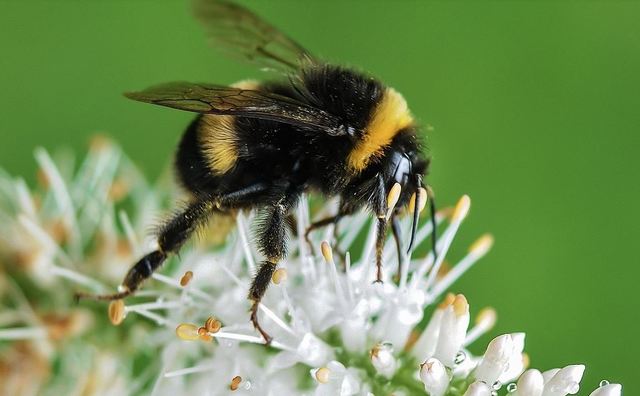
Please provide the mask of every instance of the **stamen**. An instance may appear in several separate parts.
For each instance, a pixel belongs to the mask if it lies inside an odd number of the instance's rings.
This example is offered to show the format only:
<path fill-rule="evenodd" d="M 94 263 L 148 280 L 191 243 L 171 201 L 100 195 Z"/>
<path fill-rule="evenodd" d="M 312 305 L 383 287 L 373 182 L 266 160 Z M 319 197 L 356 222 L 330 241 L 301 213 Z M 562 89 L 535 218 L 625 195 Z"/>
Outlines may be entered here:
<path fill-rule="evenodd" d="M 123 300 L 120 299 L 118 300 L 111 301 L 108 307 L 108 316 L 110 321 L 113 325 L 117 325 L 121 324 L 125 317 L 125 305 Z"/>
<path fill-rule="evenodd" d="M 234 333 L 220 331 L 211 335 L 215 338 L 228 339 L 258 344 L 264 344 L 264 338 L 260 337 Z M 270 343 L 271 347 L 279 349 L 288 351 L 293 353 L 297 353 L 296 349 L 287 346 L 275 340 Z"/>
<path fill-rule="evenodd" d="M 53 196 L 60 209 L 61 213 L 65 214 L 67 223 L 71 232 L 70 238 L 71 246 L 73 252 L 79 252 L 80 247 L 79 243 L 80 241 L 78 231 L 79 227 L 75 216 L 76 210 L 65 182 L 54 162 L 44 148 L 38 147 L 35 151 L 36 160 L 45 174 L 50 185 Z"/>
<path fill-rule="evenodd" d="M 429 289 L 433 285 L 441 265 L 444 259 L 462 221 L 465 217 L 469 210 L 470 204 L 470 198 L 465 194 L 458 202 L 456 205 L 450 226 L 447 228 L 446 233 L 442 239 L 442 246 L 438 250 L 438 255 L 436 261 L 431 269 L 425 285 L 425 289 Z M 440 240 L 438 244 L 440 246 Z"/>
<path fill-rule="evenodd" d="M 152 278 L 168 285 L 178 288 L 182 287 L 179 282 L 172 278 L 162 274 L 156 272 L 152 274 Z M 193 296 L 196 296 L 205 300 L 213 304 L 214 299 L 208 294 L 199 289 L 193 287 L 189 287 L 191 288 L 187 289 L 189 294 Z M 219 266 L 224 270 L 228 270 L 223 266 Z"/>
<path fill-rule="evenodd" d="M 193 277 L 193 272 L 191 271 L 186 271 L 180 280 L 180 286 L 184 287 L 188 285 Z"/>
<path fill-rule="evenodd" d="M 32 218 L 36 218 L 36 210 L 33 199 L 31 195 L 24 179 L 20 178 L 15 183 L 15 189 L 17 196 L 18 202 L 21 209 L 26 215 Z"/>
<path fill-rule="evenodd" d="M 467 215 L 469 211 L 470 207 L 470 199 L 468 195 L 463 195 L 459 200 L 456 205 L 454 209 L 452 217 L 452 221 L 462 221 Z"/>
<path fill-rule="evenodd" d="M 143 309 L 132 309 L 132 306 L 127 306 L 129 307 L 125 307 L 127 311 L 131 312 L 135 312 L 135 313 L 148 318 L 156 322 L 158 325 L 163 326 L 168 324 L 169 322 L 165 317 Z"/>
<path fill-rule="evenodd" d="M 346 251 L 345 256 L 345 274 L 347 293 L 349 297 L 349 301 L 352 302 L 354 301 L 354 293 L 351 281 L 351 260 L 350 253 Z"/>
<path fill-rule="evenodd" d="M 119 218 L 130 246 L 133 251 L 139 244 L 138 240 L 128 214 L 122 209 L 119 213 Z"/>
<path fill-rule="evenodd" d="M 428 271 L 433 267 L 434 252 L 430 252 L 425 258 L 421 260 L 419 266 L 412 274 L 410 284 L 410 288 L 415 289 Z M 416 245 L 418 245 L 431 234 L 433 230 L 433 226 L 431 222 L 426 222 L 417 233 L 416 240 Z M 438 252 L 441 252 L 445 242 L 444 236 L 448 235 L 452 228 L 452 224 L 449 223 L 446 229 L 441 233 L 441 237 L 438 239 L 436 248 Z M 449 215 L 446 213 L 447 209 L 436 212 L 436 225 L 440 225 Z"/>
<path fill-rule="evenodd" d="M 333 255 L 331 247 L 327 241 L 323 241 L 321 244 L 321 248 L 322 254 L 330 268 L 329 270 L 331 279 L 334 284 L 335 289 L 338 296 L 339 303 L 344 309 L 344 304 L 346 303 L 344 291 L 338 275 L 335 263 L 333 260 Z"/>
<path fill-rule="evenodd" d="M 231 381 L 229 388 L 232 391 L 236 391 L 239 387 L 240 384 L 242 380 L 242 377 L 238 376 L 235 376 Z"/>
<path fill-rule="evenodd" d="M 387 197 L 387 212 L 385 218 L 388 220 L 399 199 L 401 192 L 401 186 L 399 183 L 395 183 L 389 191 Z"/>
<path fill-rule="evenodd" d="M 318 382 L 322 384 L 325 384 L 329 382 L 329 377 L 331 373 L 330 369 L 326 367 L 322 367 L 318 369 L 317 369 L 315 373 L 315 377 Z"/>
<path fill-rule="evenodd" d="M 469 249 L 469 253 L 479 256 L 484 256 L 491 248 L 493 246 L 494 240 L 493 236 L 490 234 L 484 234 L 479 238 L 471 245 Z"/>
<path fill-rule="evenodd" d="M 443 291 L 447 289 L 469 269 L 473 265 L 489 251 L 493 243 L 493 237 L 489 234 L 485 234 L 473 243 L 470 248 L 468 254 L 443 277 L 436 283 L 430 293 L 433 298 L 437 298 Z"/>
<path fill-rule="evenodd" d="M 476 317 L 475 321 L 475 325 L 472 329 L 468 331 L 464 342 L 464 346 L 468 346 L 479 338 L 493 328 L 497 320 L 497 314 L 495 310 L 491 307 L 485 307 L 480 311 Z"/>
<path fill-rule="evenodd" d="M 262 303 L 259 304 L 259 309 L 261 309 L 265 314 L 268 317 L 275 323 L 283 329 L 289 333 L 294 336 L 298 336 L 297 335 L 290 326 L 289 326 L 281 319 L 271 310 L 268 308 Z"/>
<path fill-rule="evenodd" d="M 101 291 L 106 290 L 106 287 L 101 283 L 89 277 L 77 272 L 67 268 L 60 267 L 56 265 L 52 264 L 49 268 L 52 274 L 72 281 L 96 291 Z"/>
<path fill-rule="evenodd" d="M 332 249 L 328 242 L 324 240 L 321 244 L 321 251 L 324 258 L 327 263 L 333 263 L 333 260 Z"/>
<path fill-rule="evenodd" d="M 176 328 L 176 334 L 181 340 L 190 341 L 194 341 L 199 339 L 198 326 L 188 323 L 180 323 Z"/>
<path fill-rule="evenodd" d="M 47 333 L 46 329 L 42 328 L 34 327 L 26 327 L 22 328 L 18 328 L 0 329 L 0 340 L 13 340 L 36 339 L 43 339 L 47 337 Z"/>
<path fill-rule="evenodd" d="M 135 312 L 141 310 L 169 309 L 175 308 L 179 308 L 185 306 L 184 301 L 177 301 L 173 300 L 165 301 L 160 298 L 157 301 L 145 303 L 136 304 L 124 307 L 126 311 L 133 311 Z"/>
<path fill-rule="evenodd" d="M 202 366 L 197 366 L 186 368 L 176 370 L 167 372 L 164 375 L 165 378 L 168 378 L 190 374 L 204 372 L 215 369 L 215 366 L 211 365 L 200 365 Z"/>
<path fill-rule="evenodd" d="M 252 273 L 255 271 L 255 261 L 249 244 L 245 227 L 244 215 L 242 213 L 238 213 L 236 217 L 237 225 L 237 232 L 240 238 L 245 255 L 249 272 Z"/>
<path fill-rule="evenodd" d="M 23 214 L 19 214 L 18 217 L 18 221 L 30 235 L 40 243 L 42 247 L 48 251 L 55 252 L 65 266 L 72 267 L 73 263 L 69 257 L 41 226 Z"/>
<path fill-rule="evenodd" d="M 308 222 L 308 200 L 306 194 L 302 194 L 297 210 L 297 216 L 296 227 L 298 244 L 298 253 L 301 257 L 305 257 L 310 254 L 307 250 L 308 248 L 307 244 L 304 238 L 304 236 Z"/>
<path fill-rule="evenodd" d="M 338 241 L 338 245 L 341 251 L 348 251 L 355 239 L 360 234 L 368 219 L 366 215 L 361 213 L 354 215 L 355 219 L 350 219 L 350 221 L 345 225 L 344 229 L 347 230 L 345 235 Z"/>
<path fill-rule="evenodd" d="M 377 231 L 377 221 L 372 221 L 370 225 L 363 251 L 363 256 L 360 261 L 362 270 L 361 271 L 362 275 L 361 282 L 363 288 L 366 288 L 370 282 L 368 277 L 372 263 L 371 257 L 374 249 Z"/>

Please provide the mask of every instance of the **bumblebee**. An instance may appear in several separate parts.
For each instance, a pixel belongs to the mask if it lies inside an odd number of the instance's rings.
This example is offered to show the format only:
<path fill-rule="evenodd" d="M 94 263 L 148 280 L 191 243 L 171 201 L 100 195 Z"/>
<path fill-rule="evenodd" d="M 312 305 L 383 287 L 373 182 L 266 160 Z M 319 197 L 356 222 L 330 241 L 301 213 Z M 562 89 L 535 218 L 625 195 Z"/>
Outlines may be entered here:
<path fill-rule="evenodd" d="M 261 67 L 279 72 L 287 78 L 266 82 L 246 81 L 230 86 L 182 82 L 167 83 L 125 94 L 129 99 L 196 113 L 195 117 L 182 136 L 175 159 L 176 178 L 192 196 L 186 206 L 160 227 L 158 234 L 158 249 L 141 258 L 127 273 L 120 293 L 96 296 L 83 294 L 77 296 L 111 300 L 130 296 L 172 254 L 176 254 L 193 233 L 213 215 L 247 209 L 257 209 L 260 218 L 256 243 L 265 258 L 256 273 L 248 296 L 252 303 L 250 320 L 268 344 L 272 340 L 258 322 L 257 309 L 278 264 L 287 254 L 287 220 L 302 194 L 311 191 L 327 197 L 339 197 L 338 214 L 313 223 L 307 231 L 338 222 L 340 218 L 366 208 L 376 217 L 377 227 L 376 255 L 377 281 L 382 281 L 382 252 L 388 225 L 392 228 L 399 254 L 402 246 L 397 216 L 412 203 L 413 223 L 409 251 L 412 247 L 417 224 L 419 199 L 422 204 L 428 195 L 423 182 L 431 161 L 424 153 L 418 138 L 418 129 L 405 100 L 397 91 L 365 73 L 319 60 L 293 40 L 248 10 L 231 2 L 220 0 L 196 0 L 194 5 L 195 14 L 214 43 L 244 60 Z M 435 227 L 433 199 L 429 199 L 431 206 L 431 219 Z M 395 207 L 387 201 L 398 199 Z"/>

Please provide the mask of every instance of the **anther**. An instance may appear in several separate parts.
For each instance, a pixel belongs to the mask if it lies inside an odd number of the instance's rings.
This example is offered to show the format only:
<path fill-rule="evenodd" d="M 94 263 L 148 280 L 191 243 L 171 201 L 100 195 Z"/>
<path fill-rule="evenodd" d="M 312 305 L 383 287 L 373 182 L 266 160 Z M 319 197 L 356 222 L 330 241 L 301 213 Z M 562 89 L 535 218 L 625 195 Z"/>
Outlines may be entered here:
<path fill-rule="evenodd" d="M 242 381 L 242 377 L 240 376 L 235 376 L 231 381 L 229 388 L 232 391 L 236 391 L 239 387 L 239 386 Z"/>
<path fill-rule="evenodd" d="M 495 324 L 497 320 L 497 314 L 495 309 L 491 307 L 482 308 L 475 318 L 475 324 L 479 326 L 483 326 L 483 327 L 488 329 L 492 328 Z"/>
<path fill-rule="evenodd" d="M 321 244 L 321 251 L 324 258 L 327 263 L 331 263 L 333 262 L 333 258 L 332 249 L 328 242 L 324 240 Z"/>
<path fill-rule="evenodd" d="M 204 328 L 205 328 L 208 333 L 215 333 L 219 331 L 222 326 L 221 322 L 217 320 L 213 317 L 209 317 L 205 322 Z"/>
<path fill-rule="evenodd" d="M 117 300 L 111 301 L 108 307 L 108 315 L 109 319 L 113 325 L 119 325 L 124 320 L 125 316 L 125 305 L 123 300 L 119 299 Z"/>
<path fill-rule="evenodd" d="M 286 281 L 288 275 L 286 269 L 282 268 L 278 268 L 273 274 L 272 277 L 272 282 L 277 285 L 285 281 Z"/>
<path fill-rule="evenodd" d="M 322 367 L 317 370 L 316 369 L 315 377 L 318 382 L 324 384 L 328 382 L 329 382 L 330 369 L 326 367 Z"/>
<path fill-rule="evenodd" d="M 180 280 L 180 285 L 183 287 L 187 286 L 189 284 L 193 277 L 193 272 L 191 271 L 186 271 Z"/>
<path fill-rule="evenodd" d="M 452 217 L 452 221 L 460 221 L 464 219 L 467 215 L 469 211 L 471 201 L 468 195 L 463 195 L 459 200 L 456 205 Z"/>
<path fill-rule="evenodd" d="M 473 243 L 472 244 L 469 249 L 469 252 L 479 256 L 485 255 L 491 248 L 494 242 L 494 237 L 490 234 L 484 234 Z"/>
<path fill-rule="evenodd" d="M 199 340 L 203 341 L 208 342 L 212 340 L 212 336 L 210 335 L 205 327 L 199 327 L 197 331 Z"/>
<path fill-rule="evenodd" d="M 187 341 L 194 341 L 199 339 L 199 329 L 196 325 L 188 323 L 180 323 L 176 328 L 176 335 L 181 339 Z"/>

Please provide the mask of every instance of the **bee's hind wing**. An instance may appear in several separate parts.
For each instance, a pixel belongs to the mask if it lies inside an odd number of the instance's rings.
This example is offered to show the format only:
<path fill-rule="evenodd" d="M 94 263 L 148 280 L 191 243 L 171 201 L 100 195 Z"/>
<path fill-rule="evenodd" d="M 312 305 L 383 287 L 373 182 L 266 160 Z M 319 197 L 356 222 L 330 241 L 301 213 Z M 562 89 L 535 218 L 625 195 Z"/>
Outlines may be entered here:
<path fill-rule="evenodd" d="M 215 46 L 223 48 L 236 57 L 266 69 L 274 70 L 288 74 L 297 72 L 304 62 L 316 63 L 315 58 L 298 43 L 264 20 L 249 10 L 230 1 L 222 0 L 193 0 L 193 7 L 195 16 L 201 23 Z"/>

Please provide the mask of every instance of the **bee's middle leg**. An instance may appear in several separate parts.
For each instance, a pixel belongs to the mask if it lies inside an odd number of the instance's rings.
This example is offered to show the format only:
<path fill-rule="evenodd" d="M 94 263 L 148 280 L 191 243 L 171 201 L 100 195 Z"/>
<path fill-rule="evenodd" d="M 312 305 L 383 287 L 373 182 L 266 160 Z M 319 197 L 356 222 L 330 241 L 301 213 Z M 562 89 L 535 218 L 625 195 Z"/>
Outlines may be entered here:
<path fill-rule="evenodd" d="M 331 224 L 335 224 L 337 228 L 338 221 L 339 221 L 341 216 L 339 214 L 333 216 L 327 217 L 314 222 L 309 225 L 305 232 L 304 237 L 307 244 L 311 252 L 314 252 L 314 247 L 311 241 L 310 237 L 310 233 L 316 230 L 324 227 Z M 334 238 L 337 233 L 334 228 Z"/>

